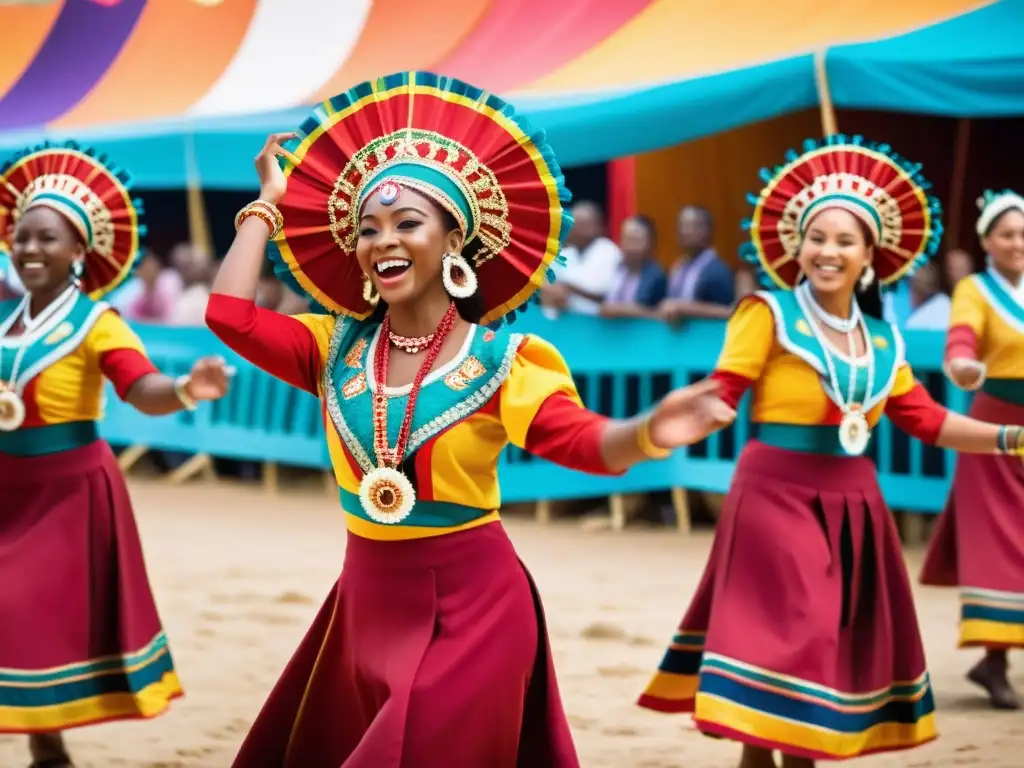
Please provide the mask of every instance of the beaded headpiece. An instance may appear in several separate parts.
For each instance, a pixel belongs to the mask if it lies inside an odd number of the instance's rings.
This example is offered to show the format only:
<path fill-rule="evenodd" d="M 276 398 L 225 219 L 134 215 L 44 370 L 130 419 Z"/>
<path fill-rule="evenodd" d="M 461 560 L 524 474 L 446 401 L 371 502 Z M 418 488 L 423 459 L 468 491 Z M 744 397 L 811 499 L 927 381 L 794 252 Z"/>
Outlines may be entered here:
<path fill-rule="evenodd" d="M 563 205 L 570 199 L 562 174 L 542 131 L 534 131 L 502 99 L 461 81 L 426 72 L 404 72 L 366 82 L 322 103 L 299 129 L 299 138 L 288 145 L 293 159 L 281 159 L 288 180 L 287 191 L 278 205 L 285 222 L 271 255 L 280 260 L 280 276 L 328 310 L 364 319 L 374 311 L 362 294 L 362 273 L 354 256 L 363 206 L 375 193 L 384 205 L 394 204 L 404 188 L 424 194 L 453 216 L 466 239 L 462 253 L 476 272 L 484 312 L 483 323 L 512 318 L 546 280 L 572 222 Z"/>
<path fill-rule="evenodd" d="M 1005 212 L 1014 209 L 1024 212 L 1024 197 L 1011 190 L 1004 190 L 999 193 L 987 189 L 977 201 L 980 212 L 976 225 L 976 230 L 979 237 L 984 237 L 995 220 Z"/>
<path fill-rule="evenodd" d="M 940 202 L 926 193 L 931 185 L 920 175 L 920 166 L 911 164 L 894 153 L 888 145 L 868 142 L 858 136 L 831 135 L 822 141 L 807 140 L 802 153 L 788 152 L 785 165 L 760 171 L 766 185 L 759 194 L 747 196 L 754 208 L 752 217 L 742 223 L 752 239 L 740 249 L 743 259 L 757 267 L 763 284 L 771 288 L 793 288 L 801 271 L 796 261 L 807 226 L 821 211 L 835 207 L 848 211 L 868 228 L 876 250 L 873 266 L 880 284 L 888 287 L 903 278 L 936 253 L 942 234 Z"/>
<path fill-rule="evenodd" d="M 13 228 L 25 213 L 37 207 L 46 207 L 62 215 L 80 235 L 86 246 L 84 292 L 95 299 L 109 293 L 129 276 L 140 252 L 140 238 L 146 231 L 140 223 L 142 203 L 129 194 L 131 182 L 127 173 L 110 167 L 104 157 L 72 141 L 59 145 L 48 144 L 23 150 L 0 167 L 0 249 L 8 250 Z"/>

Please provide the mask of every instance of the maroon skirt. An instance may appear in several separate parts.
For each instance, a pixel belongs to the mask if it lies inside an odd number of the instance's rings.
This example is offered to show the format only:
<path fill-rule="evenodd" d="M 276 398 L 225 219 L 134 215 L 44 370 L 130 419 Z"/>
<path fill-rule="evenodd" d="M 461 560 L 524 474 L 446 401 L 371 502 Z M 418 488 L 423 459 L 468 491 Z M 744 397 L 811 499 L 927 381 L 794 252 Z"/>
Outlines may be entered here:
<path fill-rule="evenodd" d="M 559 696 L 540 600 L 503 527 L 496 523 L 433 538 L 393 541 L 369 540 L 349 533 L 341 576 L 259 715 L 233 764 L 235 768 L 377 768 L 576 768 L 579 764 Z"/>
<path fill-rule="evenodd" d="M 1024 647 L 1024 462 L 1018 457 L 989 454 L 960 454 L 958 458 L 953 484 L 946 508 L 936 525 L 921 574 L 921 583 L 937 586 L 958 586 L 960 590 L 960 646 Z M 994 423 L 1024 425 L 1024 407 L 978 392 L 968 415 L 976 419 Z"/>
<path fill-rule="evenodd" d="M 844 759 L 880 751 L 909 748 L 935 738 L 934 704 L 909 583 L 897 533 L 878 486 L 874 464 L 868 459 L 801 453 L 754 442 L 743 450 L 721 514 L 707 567 L 697 592 L 659 668 L 639 702 L 641 706 L 664 712 L 693 712 L 697 727 L 705 733 L 812 759 Z"/>
<path fill-rule="evenodd" d="M 141 545 L 127 491 L 113 453 L 104 441 L 56 454 L 28 457 L 0 454 L 0 509 L 0 624 L 0 733 L 47 732 L 117 719 L 158 716 L 182 692 L 148 582 Z"/>

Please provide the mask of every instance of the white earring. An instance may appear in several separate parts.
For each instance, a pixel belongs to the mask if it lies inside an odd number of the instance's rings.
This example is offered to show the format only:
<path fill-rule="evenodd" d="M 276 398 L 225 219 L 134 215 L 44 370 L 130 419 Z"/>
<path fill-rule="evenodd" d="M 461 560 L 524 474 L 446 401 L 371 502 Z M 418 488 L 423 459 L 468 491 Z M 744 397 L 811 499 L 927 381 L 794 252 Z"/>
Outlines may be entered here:
<path fill-rule="evenodd" d="M 471 297 L 477 291 L 478 283 L 475 273 L 469 263 L 461 254 L 449 252 L 442 255 L 442 279 L 446 290 L 452 298 L 463 299 Z"/>
<path fill-rule="evenodd" d="M 379 293 L 373 285 L 369 276 L 364 273 L 363 276 L 363 284 L 362 295 L 365 301 L 372 306 L 376 306 L 379 301 L 380 296 Z"/>
<path fill-rule="evenodd" d="M 861 291 L 867 290 L 873 282 L 875 278 L 875 273 L 873 267 L 869 264 L 865 269 L 859 280 L 859 287 Z"/>

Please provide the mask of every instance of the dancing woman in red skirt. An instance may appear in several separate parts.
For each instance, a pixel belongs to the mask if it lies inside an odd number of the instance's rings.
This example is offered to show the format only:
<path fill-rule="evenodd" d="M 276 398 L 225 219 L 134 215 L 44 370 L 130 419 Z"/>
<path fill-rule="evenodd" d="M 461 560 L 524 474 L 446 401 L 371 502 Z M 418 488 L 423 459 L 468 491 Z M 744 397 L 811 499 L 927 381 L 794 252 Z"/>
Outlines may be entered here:
<path fill-rule="evenodd" d="M 138 254 L 140 204 L 129 196 L 127 175 L 107 167 L 95 154 L 72 144 L 26 150 L 0 169 L 0 233 L 26 295 L 0 303 L 0 581 L 0 733 L 29 733 L 34 768 L 65 768 L 71 764 L 60 733 L 65 729 L 118 719 L 151 717 L 162 713 L 181 689 L 150 589 L 128 493 L 111 450 L 98 436 L 105 377 L 111 381 L 119 397 L 146 414 L 166 414 L 224 394 L 228 385 L 222 361 L 198 361 L 191 374 L 176 380 L 157 372 L 137 337 L 101 297 L 127 278 Z"/>
<path fill-rule="evenodd" d="M 773 766 L 776 749 L 787 768 L 811 766 L 815 759 L 845 759 L 880 751 L 911 748 L 935 738 L 934 704 L 908 578 L 896 530 L 879 488 L 875 464 L 863 454 L 883 412 L 900 428 L 925 441 L 969 453 L 1022 452 L 1024 429 L 992 425 L 945 411 L 913 378 L 897 328 L 881 321 L 878 285 L 893 285 L 935 250 L 940 238 L 939 209 L 914 166 L 857 137 L 832 136 L 820 145 L 813 142 L 766 177 L 749 226 L 752 241 L 747 254 L 774 288 L 743 300 L 729 322 L 725 345 L 712 378 L 720 382 L 724 401 L 734 407 L 746 390 L 753 388 L 752 414 L 759 434 L 741 453 L 717 530 L 709 562 L 694 599 L 640 705 L 664 712 L 692 712 L 701 732 L 742 742 L 742 767 Z"/>
<path fill-rule="evenodd" d="M 509 442 L 550 460 L 591 473 L 614 473 L 687 442 L 734 414 L 712 395 L 716 384 L 668 396 L 651 414 L 627 421 L 610 420 L 583 409 L 570 373 L 557 350 L 540 338 L 510 332 L 496 322 L 521 308 L 542 284 L 570 227 L 563 177 L 542 132 L 533 132 L 503 100 L 458 80 L 412 71 L 363 83 L 321 105 L 295 136 L 272 136 L 257 161 L 261 198 L 239 212 L 237 237 L 219 272 L 207 311 L 208 324 L 225 342 L 261 368 L 321 398 L 328 444 L 348 533 L 341 576 L 261 712 L 233 764 L 238 768 L 574 768 L 578 761 L 559 696 L 540 599 L 499 520 L 498 458 Z M 272 237 L 287 278 L 330 312 L 291 317 L 256 308 L 253 300 L 267 241 Z"/>
<path fill-rule="evenodd" d="M 960 646 L 985 648 L 985 656 L 969 671 L 968 678 L 986 691 L 994 708 L 1019 709 L 1021 704 L 1007 677 L 1007 649 L 1024 647 L 1024 464 L 1015 457 L 965 454 L 959 457 L 948 505 L 937 525 L 922 572 L 923 584 L 960 587 Z M 963 279 L 954 289 L 946 351 L 946 373 L 962 389 L 976 391 L 969 414 L 978 419 L 1024 425 L 1024 227 L 1024 198 L 1013 192 L 985 193 L 976 229 L 990 261 L 985 272 Z"/>

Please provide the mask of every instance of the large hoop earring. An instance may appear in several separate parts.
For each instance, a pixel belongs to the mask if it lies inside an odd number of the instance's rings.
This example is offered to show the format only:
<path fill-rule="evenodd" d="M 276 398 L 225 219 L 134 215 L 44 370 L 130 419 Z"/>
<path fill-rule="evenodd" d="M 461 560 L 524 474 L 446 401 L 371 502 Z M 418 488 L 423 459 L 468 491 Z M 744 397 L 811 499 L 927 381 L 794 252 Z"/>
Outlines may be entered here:
<path fill-rule="evenodd" d="M 866 267 L 858 281 L 860 290 L 865 291 L 869 288 L 874 281 L 875 277 L 875 273 L 873 267 L 869 263 Z"/>
<path fill-rule="evenodd" d="M 368 275 L 364 273 L 363 276 L 363 280 L 362 295 L 365 301 L 372 306 L 376 306 L 379 302 L 380 296 Z"/>
<path fill-rule="evenodd" d="M 469 263 L 461 254 L 449 252 L 442 255 L 442 279 L 447 292 L 453 299 L 465 299 L 474 295 L 478 287 L 478 281 L 475 273 Z"/>

